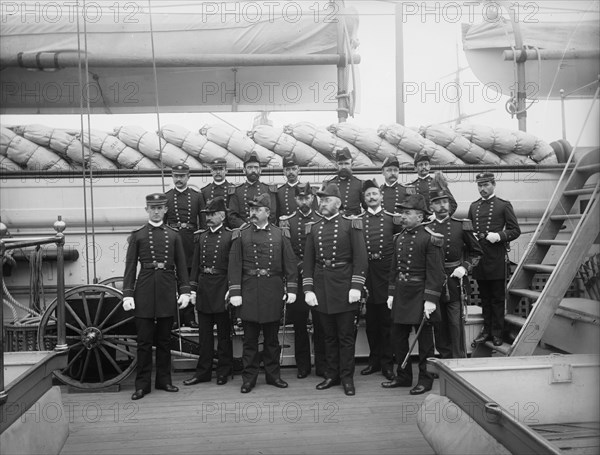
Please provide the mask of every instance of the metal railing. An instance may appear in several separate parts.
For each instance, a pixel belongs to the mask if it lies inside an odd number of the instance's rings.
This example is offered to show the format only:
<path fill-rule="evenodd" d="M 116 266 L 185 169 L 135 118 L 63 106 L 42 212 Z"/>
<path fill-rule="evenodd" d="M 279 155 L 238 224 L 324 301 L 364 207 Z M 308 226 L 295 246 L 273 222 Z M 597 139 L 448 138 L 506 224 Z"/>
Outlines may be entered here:
<path fill-rule="evenodd" d="M 58 321 L 57 326 L 57 343 L 53 351 L 60 352 L 67 351 L 65 317 L 65 293 L 64 270 L 64 251 L 65 237 L 63 233 L 66 227 L 60 216 L 53 226 L 56 235 L 49 237 L 14 238 L 1 238 L 6 232 L 0 232 L 0 257 L 4 257 L 6 251 L 25 247 L 45 245 L 55 243 L 57 248 L 57 317 Z M 5 390 L 4 369 L 4 348 L 5 344 L 3 307 L 0 311 L 0 343 L 2 347 L 2 354 L 0 357 L 0 404 L 4 404 L 7 399 L 7 394 Z M 0 286 L 0 302 L 4 302 L 4 293 L 3 286 Z M 2 269 L 0 266 L 0 284 L 4 283 L 4 277 Z M 2 231 L 7 230 L 2 224 Z"/>

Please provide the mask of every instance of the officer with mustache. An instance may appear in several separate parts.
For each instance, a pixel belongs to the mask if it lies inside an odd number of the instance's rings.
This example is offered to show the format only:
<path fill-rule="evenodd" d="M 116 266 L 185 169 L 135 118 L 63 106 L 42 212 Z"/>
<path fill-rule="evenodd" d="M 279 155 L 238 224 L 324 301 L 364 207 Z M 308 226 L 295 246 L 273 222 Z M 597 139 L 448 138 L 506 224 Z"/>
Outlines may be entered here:
<path fill-rule="evenodd" d="M 352 168 L 353 160 L 348 148 L 343 148 L 336 151 L 335 158 L 336 156 L 337 176 L 325 181 L 323 184 L 322 191 L 328 184 L 334 184 L 338 187 L 342 203 L 341 210 L 342 214 L 347 215 L 359 215 L 365 206 L 364 202 L 362 189 L 363 181 L 352 175 Z"/>
<path fill-rule="evenodd" d="M 228 219 L 230 228 L 239 228 L 245 223 L 249 221 L 249 202 L 253 200 L 257 196 L 265 194 L 269 197 L 271 210 L 270 209 L 269 222 L 275 224 L 277 220 L 276 216 L 277 204 L 277 185 L 268 185 L 260 181 L 261 169 L 261 165 L 256 153 L 252 152 L 246 158 L 244 162 L 244 172 L 247 180 L 243 183 L 229 188 L 229 210 Z"/>

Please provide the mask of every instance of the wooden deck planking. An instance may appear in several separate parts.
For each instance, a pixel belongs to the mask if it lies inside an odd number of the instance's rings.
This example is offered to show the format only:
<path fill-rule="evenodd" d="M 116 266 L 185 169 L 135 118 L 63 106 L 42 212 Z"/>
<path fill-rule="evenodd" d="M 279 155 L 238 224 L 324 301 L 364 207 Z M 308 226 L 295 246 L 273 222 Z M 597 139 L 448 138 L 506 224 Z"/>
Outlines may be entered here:
<path fill-rule="evenodd" d="M 240 394 L 241 376 L 223 386 L 217 386 L 214 382 L 188 387 L 180 385 L 191 373 L 174 373 L 173 382 L 181 388 L 176 395 L 157 390 L 137 402 L 130 401 L 134 381 L 129 377 L 119 393 L 86 393 L 68 394 L 64 389 L 63 398 L 70 423 L 70 435 L 61 454 L 91 453 L 115 455 L 121 453 L 135 454 L 182 453 L 212 454 L 245 453 L 258 454 L 335 453 L 432 454 L 432 450 L 416 426 L 416 409 L 425 396 L 410 397 L 407 387 L 387 391 L 379 385 L 386 379 L 379 374 L 355 377 L 357 396 L 346 397 L 341 386 L 324 391 L 314 390 L 320 378 L 313 376 L 300 380 L 295 378 L 295 368 L 284 368 L 281 375 L 291 386 L 287 389 L 279 389 L 265 384 L 262 376 L 255 389 L 249 394 Z"/>
<path fill-rule="evenodd" d="M 579 455 L 598 454 L 600 446 L 600 422 L 584 422 L 580 423 L 560 424 L 533 425 L 530 427 L 547 440 L 568 454 Z"/>

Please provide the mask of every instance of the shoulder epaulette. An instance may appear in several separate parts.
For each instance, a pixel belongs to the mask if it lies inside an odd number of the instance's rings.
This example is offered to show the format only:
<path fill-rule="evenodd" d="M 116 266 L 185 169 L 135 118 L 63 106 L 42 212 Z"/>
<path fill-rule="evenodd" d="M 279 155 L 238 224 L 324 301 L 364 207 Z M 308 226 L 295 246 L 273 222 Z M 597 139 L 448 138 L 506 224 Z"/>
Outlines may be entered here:
<path fill-rule="evenodd" d="M 293 213 L 285 215 L 281 215 L 279 218 L 280 221 L 287 221 L 295 216 L 297 212 L 293 212 Z"/>
<path fill-rule="evenodd" d="M 288 237 L 286 238 L 291 238 L 290 229 L 289 230 L 289 225 L 287 226 L 281 226 L 280 224 L 279 228 L 282 232 L 283 236 Z"/>
<path fill-rule="evenodd" d="M 406 185 L 405 187 L 407 195 L 412 195 L 416 194 L 417 190 L 416 189 L 413 185 Z"/>
<path fill-rule="evenodd" d="M 224 226 L 224 230 L 228 232 L 232 232 L 234 230 L 226 226 Z"/>
<path fill-rule="evenodd" d="M 462 229 L 465 231 L 472 231 L 473 229 L 472 221 L 470 219 L 466 218 L 459 218 L 452 216 L 451 219 L 462 223 Z"/>
<path fill-rule="evenodd" d="M 198 243 L 201 235 L 202 234 L 208 231 L 208 229 L 200 229 L 194 232 L 194 243 Z"/>
<path fill-rule="evenodd" d="M 396 225 L 401 225 L 401 216 L 398 214 L 392 214 L 393 218 L 393 224 Z"/>
<path fill-rule="evenodd" d="M 280 217 L 279 227 L 283 229 L 289 229 L 290 225 L 289 221 L 289 217 L 285 216 L 281 216 L 283 217 Z"/>
<path fill-rule="evenodd" d="M 278 189 L 277 185 L 275 184 L 271 184 L 273 185 L 268 185 L 269 191 L 273 193 L 276 193 Z"/>
<path fill-rule="evenodd" d="M 311 232 L 312 226 L 316 223 L 314 222 L 307 222 L 305 226 L 305 235 L 307 235 Z"/>
<path fill-rule="evenodd" d="M 284 187 L 285 185 L 286 187 L 286 183 L 284 183 L 280 185 L 276 188 L 279 189 L 280 189 Z"/>
<path fill-rule="evenodd" d="M 242 229 L 243 230 L 244 230 L 250 227 L 250 223 L 246 223 L 244 224 L 238 228 L 236 228 L 232 229 L 232 240 L 233 240 L 241 236 Z"/>
<path fill-rule="evenodd" d="M 321 185 L 324 185 L 334 180 L 335 180 L 336 176 L 330 176 L 328 179 L 327 177 L 323 180 L 323 184 Z"/>
<path fill-rule="evenodd" d="M 232 185 L 228 187 L 228 195 L 232 195 L 235 194 L 236 190 L 238 186 L 234 185 Z"/>
<path fill-rule="evenodd" d="M 395 216 L 395 214 L 386 210 L 383 210 L 384 213 L 389 216 L 393 216 L 391 217 Z"/>
<path fill-rule="evenodd" d="M 361 218 L 357 216 L 349 216 L 343 215 L 343 218 L 351 221 L 352 223 L 352 228 L 359 230 L 362 230 L 363 226 L 362 218 Z"/>
<path fill-rule="evenodd" d="M 441 234 L 435 232 L 430 229 L 426 226 L 425 227 L 425 231 L 427 231 L 431 236 L 431 241 L 434 246 L 442 247 L 443 246 L 444 236 Z"/>

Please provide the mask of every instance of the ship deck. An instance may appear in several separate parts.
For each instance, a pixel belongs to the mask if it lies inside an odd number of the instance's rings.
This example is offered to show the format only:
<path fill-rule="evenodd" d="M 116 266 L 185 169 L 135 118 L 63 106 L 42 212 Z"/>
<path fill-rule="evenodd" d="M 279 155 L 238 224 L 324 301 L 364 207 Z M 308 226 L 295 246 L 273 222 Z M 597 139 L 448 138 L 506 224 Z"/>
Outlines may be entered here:
<path fill-rule="evenodd" d="M 296 368 L 282 368 L 282 378 L 289 383 L 288 389 L 279 389 L 264 383 L 264 376 L 260 376 L 256 387 L 248 394 L 240 394 L 241 378 L 239 374 L 225 385 L 217 386 L 215 381 L 188 387 L 182 385 L 182 381 L 191 376 L 190 372 L 173 372 L 173 384 L 180 387 L 178 394 L 155 390 L 138 402 L 129 400 L 133 390 L 133 374 L 122 383 L 119 392 L 73 392 L 62 386 L 63 403 L 69 422 L 70 433 L 61 453 L 65 455 L 87 453 L 114 455 L 119 454 L 178 454 L 183 453 L 206 454 L 361 454 L 365 453 L 392 454 L 433 454 L 432 450 L 417 427 L 417 409 L 426 395 L 410 396 L 408 388 L 384 389 L 379 384 L 386 379 L 379 373 L 362 377 L 357 371 L 363 367 L 358 365 L 355 380 L 357 394 L 353 397 L 346 397 L 341 386 L 322 391 L 315 390 L 315 385 L 322 379 L 311 375 L 304 379 L 296 379 Z M 436 380 L 432 393 L 440 393 Z"/>

